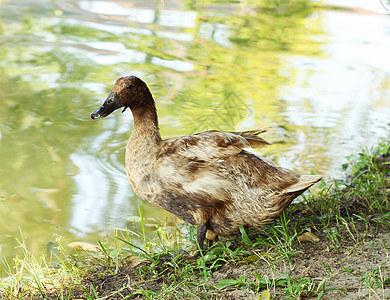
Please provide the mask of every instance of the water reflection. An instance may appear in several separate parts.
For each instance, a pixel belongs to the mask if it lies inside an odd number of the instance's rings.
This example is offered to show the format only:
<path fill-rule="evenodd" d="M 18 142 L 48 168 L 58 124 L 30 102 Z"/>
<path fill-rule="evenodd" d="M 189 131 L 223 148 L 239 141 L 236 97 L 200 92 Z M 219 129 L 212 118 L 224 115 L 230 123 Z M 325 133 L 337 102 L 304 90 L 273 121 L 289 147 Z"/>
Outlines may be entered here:
<path fill-rule="evenodd" d="M 281 164 L 305 173 L 315 172 L 337 177 L 338 166 L 345 156 L 388 135 L 390 68 L 388 59 L 390 22 L 383 12 L 358 15 L 354 11 L 337 8 L 325 10 L 318 4 L 303 0 L 277 5 L 272 1 L 219 4 L 215 1 L 138 1 L 69 1 L 10 1 L 0 3 L 0 93 L 2 97 L 0 125 L 0 250 L 8 257 L 14 256 L 19 227 L 27 237 L 27 243 L 35 254 L 61 234 L 66 242 L 81 239 L 95 243 L 104 230 L 111 226 L 126 227 L 126 217 L 138 215 L 139 198 L 135 196 L 128 184 L 124 167 L 124 149 L 132 124 L 130 113 L 117 114 L 98 122 L 89 121 L 89 113 L 100 105 L 118 76 L 132 74 L 142 77 L 148 84 L 156 98 L 163 137 L 170 137 L 208 129 L 241 130 L 272 125 L 274 129 L 267 138 L 276 143 L 263 151 Z M 169 214 L 147 205 L 145 215 L 163 221 Z"/>
<path fill-rule="evenodd" d="M 127 136 L 130 130 L 130 126 L 131 122 L 129 114 L 123 114 L 119 124 L 114 119 L 105 124 L 105 130 L 87 142 L 88 148 L 70 155 L 70 159 L 73 165 L 78 168 L 78 172 L 73 176 L 76 186 L 77 193 L 73 194 L 72 198 L 70 226 L 74 232 L 80 236 L 84 237 L 86 233 L 92 233 L 104 230 L 111 220 L 117 220 L 119 216 L 125 217 L 138 214 L 137 204 L 140 202 L 134 199 L 133 205 L 129 205 L 129 198 L 136 198 L 128 183 L 123 162 L 124 150 L 126 143 L 126 139 L 115 140 L 116 136 Z M 123 225 L 123 219 L 121 223 Z"/>
<path fill-rule="evenodd" d="M 314 165 L 318 164 L 318 158 L 310 156 L 318 151 L 307 145 L 318 145 L 322 148 L 320 152 L 326 154 L 327 166 L 335 167 L 343 162 L 344 158 L 341 154 L 346 149 L 354 149 L 374 144 L 379 136 L 384 137 L 388 136 L 390 111 L 389 74 L 386 70 L 390 70 L 390 61 L 385 59 L 387 53 L 390 48 L 390 40 L 388 36 L 389 22 L 387 14 L 378 15 L 374 13 L 359 15 L 336 11 L 324 15 L 327 33 L 331 36 L 331 42 L 324 45 L 324 51 L 328 57 L 315 58 L 302 57 L 294 58 L 291 62 L 294 67 L 296 79 L 284 88 L 283 98 L 289 105 L 284 114 L 291 124 L 298 126 L 310 126 L 317 129 L 308 141 L 308 135 L 304 133 L 305 129 L 296 131 L 297 144 L 291 147 L 297 151 L 292 151 L 283 159 L 283 163 L 288 163 L 297 159 L 298 153 L 309 156 Z M 338 171 L 333 169 L 333 176 L 339 175 Z M 326 131 L 325 135 L 317 131 Z M 295 168 L 300 166 L 293 164 Z M 321 70 L 316 72 L 312 70 Z"/>

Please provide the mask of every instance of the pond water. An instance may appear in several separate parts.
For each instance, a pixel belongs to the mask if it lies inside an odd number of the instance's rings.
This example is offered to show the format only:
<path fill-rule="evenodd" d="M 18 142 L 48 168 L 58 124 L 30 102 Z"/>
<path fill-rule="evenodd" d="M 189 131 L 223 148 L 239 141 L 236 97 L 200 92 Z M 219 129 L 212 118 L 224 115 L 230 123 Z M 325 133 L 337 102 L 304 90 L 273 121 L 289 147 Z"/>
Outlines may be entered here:
<path fill-rule="evenodd" d="M 389 136 L 390 126 L 390 23 L 388 2 L 379 0 L 318 2 L 301 0 L 293 1 L 218 1 L 214 0 L 192 1 L 148 1 L 4 0 L 0 5 L 0 252 L 10 263 L 18 252 L 16 239 L 24 235 L 29 250 L 38 255 L 60 235 L 65 242 L 82 241 L 96 243 L 112 227 L 125 228 L 127 219 L 138 215 L 140 200 L 132 191 L 125 176 L 124 149 L 132 127 L 131 112 L 115 113 L 103 120 L 91 120 L 89 114 L 98 107 L 105 98 L 117 77 L 132 74 L 141 77 L 149 86 L 157 101 L 162 137 L 170 137 L 210 129 L 237 131 L 273 126 L 265 138 L 274 144 L 260 152 L 279 164 L 307 174 L 312 172 L 332 178 L 343 176 L 340 168 L 346 156 Z M 170 214 L 146 204 L 144 213 L 150 222 L 162 224 Z"/>

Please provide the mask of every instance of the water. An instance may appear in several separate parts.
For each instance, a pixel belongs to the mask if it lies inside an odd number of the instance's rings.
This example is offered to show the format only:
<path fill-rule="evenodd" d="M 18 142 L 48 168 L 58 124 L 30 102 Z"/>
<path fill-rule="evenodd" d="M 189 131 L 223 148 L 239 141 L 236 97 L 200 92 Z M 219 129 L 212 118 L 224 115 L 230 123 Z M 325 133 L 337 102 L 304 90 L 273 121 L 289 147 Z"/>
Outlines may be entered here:
<path fill-rule="evenodd" d="M 126 218 L 137 216 L 141 201 L 132 191 L 127 181 L 124 164 L 124 148 L 132 126 L 131 114 L 118 112 L 103 120 L 91 120 L 88 115 L 102 103 L 117 77 L 131 74 L 139 76 L 147 82 L 156 99 L 163 137 L 170 137 L 210 129 L 234 131 L 273 126 L 265 138 L 275 144 L 261 152 L 280 164 L 303 173 L 325 174 L 329 179 L 341 176 L 340 165 L 348 155 L 389 136 L 390 96 L 390 21 L 388 13 L 379 1 L 343 1 L 325 4 L 305 1 L 282 2 L 275 8 L 275 1 L 249 1 L 244 4 L 234 1 L 159 1 L 11 1 L 0 1 L 0 251 L 10 262 L 19 252 L 17 246 L 22 233 L 30 250 L 38 255 L 61 235 L 64 242 L 83 241 L 95 243 L 112 227 L 125 228 Z M 161 224 L 171 215 L 147 204 L 144 211 L 149 223 Z M 332 5 L 352 6 L 356 8 L 332 7 Z"/>

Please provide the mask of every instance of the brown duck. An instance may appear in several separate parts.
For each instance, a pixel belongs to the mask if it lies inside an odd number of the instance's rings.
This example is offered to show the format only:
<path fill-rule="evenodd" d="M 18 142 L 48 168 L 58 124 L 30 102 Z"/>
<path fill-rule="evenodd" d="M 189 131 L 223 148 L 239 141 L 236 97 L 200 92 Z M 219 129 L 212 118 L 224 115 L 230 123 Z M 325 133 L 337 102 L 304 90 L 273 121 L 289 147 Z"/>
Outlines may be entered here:
<path fill-rule="evenodd" d="M 260 227 L 273 222 L 291 202 L 295 198 L 321 179 L 319 175 L 301 175 L 293 171 L 280 167 L 258 155 L 245 150 L 245 148 L 263 146 L 269 144 L 259 136 L 264 130 L 237 132 L 208 131 L 190 135 L 163 140 L 160 135 L 157 114 L 154 100 L 146 84 L 135 76 L 119 78 L 103 104 L 90 115 L 92 119 L 105 117 L 117 109 L 130 107 L 134 120 L 134 127 L 126 148 L 126 169 L 128 178 L 133 189 L 139 197 L 174 214 L 190 224 L 197 225 L 197 242 L 202 249 L 205 237 L 212 239 L 219 235 L 227 237 L 237 234 L 241 225 L 247 228 Z"/>

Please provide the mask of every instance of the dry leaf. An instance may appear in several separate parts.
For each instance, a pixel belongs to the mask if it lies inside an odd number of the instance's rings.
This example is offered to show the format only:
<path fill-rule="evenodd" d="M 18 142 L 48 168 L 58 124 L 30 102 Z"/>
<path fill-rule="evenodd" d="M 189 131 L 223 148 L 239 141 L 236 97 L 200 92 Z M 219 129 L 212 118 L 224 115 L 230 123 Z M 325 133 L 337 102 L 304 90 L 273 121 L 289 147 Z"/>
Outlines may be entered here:
<path fill-rule="evenodd" d="M 264 253 L 254 254 L 243 259 L 243 262 L 248 263 L 255 262 L 260 259 L 263 258 L 270 259 L 268 260 L 273 260 L 273 257 L 272 257 L 268 254 L 266 252 L 262 252 Z"/>
<path fill-rule="evenodd" d="M 93 252 L 100 250 L 98 249 L 100 248 L 96 245 L 84 242 L 73 242 L 68 244 L 67 245 L 67 246 L 76 250 L 94 251 Z"/>
<path fill-rule="evenodd" d="M 261 295 L 257 295 L 255 299 L 256 300 L 270 300 L 270 292 L 268 290 L 264 290 L 266 291 L 263 291 Z"/>
<path fill-rule="evenodd" d="M 308 241 L 315 242 L 319 242 L 320 240 L 321 239 L 317 237 L 317 236 L 310 232 L 304 232 L 304 233 L 299 236 L 298 235 L 298 240 L 301 242 L 310 242 Z"/>

